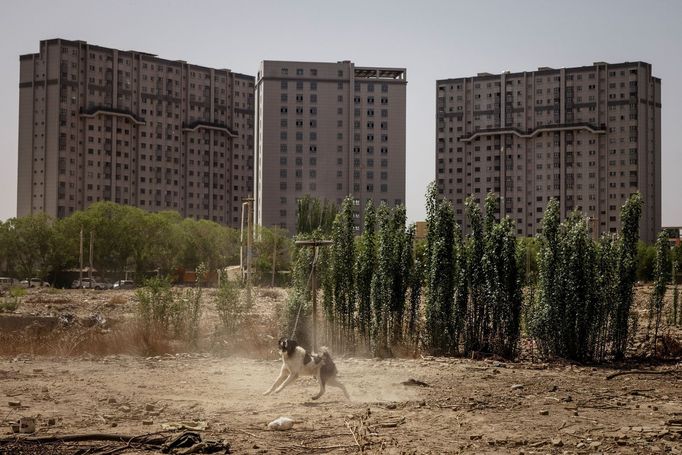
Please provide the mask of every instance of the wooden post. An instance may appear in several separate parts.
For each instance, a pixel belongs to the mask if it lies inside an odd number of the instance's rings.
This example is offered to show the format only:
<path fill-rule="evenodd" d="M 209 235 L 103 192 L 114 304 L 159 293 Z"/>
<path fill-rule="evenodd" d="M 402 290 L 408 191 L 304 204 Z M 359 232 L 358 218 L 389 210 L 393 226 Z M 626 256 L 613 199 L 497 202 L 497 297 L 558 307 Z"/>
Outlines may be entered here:
<path fill-rule="evenodd" d="M 247 230 L 247 305 L 250 307 L 252 303 L 252 264 L 253 250 L 252 252 L 253 244 L 253 204 L 254 198 L 249 197 L 244 199 L 247 204 L 248 209 Z"/>
<path fill-rule="evenodd" d="M 94 244 L 94 230 L 92 230 L 90 234 L 90 240 L 89 261 L 89 265 L 88 278 L 89 276 L 91 282 L 90 284 L 92 287 L 92 272 L 93 266 Z"/>
<path fill-rule="evenodd" d="M 82 287 L 83 273 L 83 228 L 81 228 L 80 231 L 80 261 L 79 282 L 79 287 L 83 288 Z"/>
<path fill-rule="evenodd" d="M 333 244 L 333 241 L 329 240 L 298 240 L 294 243 L 299 246 L 314 247 L 314 253 L 311 271 L 312 313 L 312 343 L 311 350 L 314 354 L 316 352 L 317 334 L 317 294 L 316 271 L 316 260 L 318 252 L 318 246 L 327 246 Z"/>
<path fill-rule="evenodd" d="M 274 244 L 273 248 L 272 269 L 271 287 L 275 287 L 276 262 L 277 256 L 277 239 L 276 235 L 273 234 L 273 238 Z"/>
<path fill-rule="evenodd" d="M 316 261 L 314 258 L 311 272 L 311 281 L 312 303 L 312 352 L 315 353 L 316 352 L 317 330 L 317 298 L 316 275 Z M 314 251 L 314 256 L 312 257 L 317 258 L 318 248 L 315 244 Z"/>

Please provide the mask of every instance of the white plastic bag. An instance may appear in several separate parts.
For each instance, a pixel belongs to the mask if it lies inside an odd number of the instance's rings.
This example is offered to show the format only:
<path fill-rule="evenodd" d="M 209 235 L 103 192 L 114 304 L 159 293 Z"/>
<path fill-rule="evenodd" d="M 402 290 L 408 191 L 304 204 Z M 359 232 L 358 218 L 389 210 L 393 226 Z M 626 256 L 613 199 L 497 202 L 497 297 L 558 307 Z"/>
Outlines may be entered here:
<path fill-rule="evenodd" d="M 268 428 L 272 430 L 277 430 L 282 431 L 292 429 L 294 422 L 291 418 L 287 417 L 279 417 L 268 424 Z"/>

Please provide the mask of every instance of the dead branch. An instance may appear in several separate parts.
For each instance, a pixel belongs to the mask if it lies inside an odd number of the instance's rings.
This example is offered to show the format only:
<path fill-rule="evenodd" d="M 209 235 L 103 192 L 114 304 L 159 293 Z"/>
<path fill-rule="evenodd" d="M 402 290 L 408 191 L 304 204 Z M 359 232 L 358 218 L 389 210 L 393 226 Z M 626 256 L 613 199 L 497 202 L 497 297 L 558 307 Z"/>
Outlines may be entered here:
<path fill-rule="evenodd" d="M 0 438 L 0 443 L 7 442 L 32 442 L 41 443 L 64 442 L 89 441 L 113 441 L 125 443 L 142 443 L 152 445 L 160 445 L 166 441 L 166 437 L 159 435 L 166 432 L 156 432 L 143 435 L 134 436 L 119 434 L 92 433 L 88 434 L 57 435 L 51 436 L 29 437 L 23 438 L 15 436 Z"/>
<path fill-rule="evenodd" d="M 634 374 L 639 375 L 660 375 L 673 374 L 677 374 L 681 373 L 680 370 L 675 369 L 673 370 L 651 371 L 652 370 L 634 370 L 622 371 L 610 374 L 606 376 L 606 380 L 609 380 L 619 376 L 626 375 Z"/>
<path fill-rule="evenodd" d="M 363 447 L 359 442 L 354 431 L 353 430 L 348 421 L 346 421 L 345 424 L 348 429 L 353 437 L 354 440 L 361 453 L 363 452 Z"/>

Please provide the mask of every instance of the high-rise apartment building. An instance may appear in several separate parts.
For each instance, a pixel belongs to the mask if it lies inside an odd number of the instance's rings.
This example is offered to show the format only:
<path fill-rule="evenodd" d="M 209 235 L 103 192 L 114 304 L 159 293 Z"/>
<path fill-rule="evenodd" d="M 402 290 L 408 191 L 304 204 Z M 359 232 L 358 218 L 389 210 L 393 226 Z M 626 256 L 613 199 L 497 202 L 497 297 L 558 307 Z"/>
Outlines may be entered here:
<path fill-rule="evenodd" d="M 405 188 L 406 69 L 400 68 L 359 67 L 348 61 L 333 63 L 274 61 L 263 61 L 256 80 L 255 157 L 255 217 L 257 225 L 279 226 L 295 232 L 297 200 L 306 194 L 338 203 L 349 194 L 354 198 L 357 226 L 361 226 L 364 205 L 370 199 L 377 205 L 383 201 L 390 205 L 404 204 Z"/>
<path fill-rule="evenodd" d="M 643 240 L 653 242 L 661 226 L 661 80 L 652 75 L 651 64 L 640 62 L 612 64 L 598 62 L 590 66 L 556 69 L 543 67 L 531 72 L 494 74 L 480 73 L 475 77 L 437 80 L 436 145 L 436 177 L 439 191 L 453 202 L 457 219 L 467 230 L 463 204 L 469 194 L 482 201 L 488 191 L 500 194 L 500 214 L 515 219 L 519 235 L 531 236 L 539 232 L 544 209 L 550 197 L 560 200 L 562 218 L 575 209 L 581 209 L 600 232 L 615 232 L 619 227 L 621 206 L 633 192 L 640 191 L 644 201 L 640 233 Z"/>
<path fill-rule="evenodd" d="M 224 224 L 239 225 L 241 199 L 251 194 L 253 185 L 253 77 L 232 72 L 159 58 L 149 53 L 112 49 L 77 41 L 53 39 L 40 42 L 40 53 L 20 56 L 19 157 L 17 208 L 19 216 L 39 212 L 58 217 L 64 217 L 97 201 L 107 200 L 139 207 L 148 211 L 175 210 L 184 216 L 213 220 Z"/>

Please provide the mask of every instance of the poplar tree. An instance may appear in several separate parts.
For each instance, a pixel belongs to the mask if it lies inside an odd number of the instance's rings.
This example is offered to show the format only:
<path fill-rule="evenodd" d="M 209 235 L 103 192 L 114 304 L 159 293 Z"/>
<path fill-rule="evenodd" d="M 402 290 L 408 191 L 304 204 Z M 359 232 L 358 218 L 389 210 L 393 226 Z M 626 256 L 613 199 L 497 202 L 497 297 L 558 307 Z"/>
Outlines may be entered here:
<path fill-rule="evenodd" d="M 375 271 L 376 261 L 376 213 L 371 200 L 369 200 L 365 208 L 364 219 L 364 228 L 358 244 L 358 249 L 354 266 L 357 302 L 358 308 L 358 329 L 360 336 L 364 339 L 366 344 L 369 345 L 369 339 L 372 321 L 371 293 L 372 285 L 372 279 Z"/>
<path fill-rule="evenodd" d="M 648 328 L 650 331 L 652 324 L 654 329 L 653 340 L 653 354 L 656 355 L 657 347 L 657 338 L 663 312 L 664 299 L 668 284 L 671 278 L 670 242 L 667 232 L 663 231 L 658 234 L 656 245 L 656 253 L 654 273 L 655 279 L 653 292 L 650 299 L 649 308 L 649 321 Z"/>

